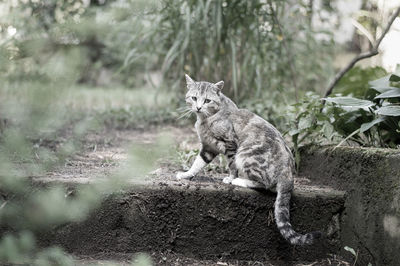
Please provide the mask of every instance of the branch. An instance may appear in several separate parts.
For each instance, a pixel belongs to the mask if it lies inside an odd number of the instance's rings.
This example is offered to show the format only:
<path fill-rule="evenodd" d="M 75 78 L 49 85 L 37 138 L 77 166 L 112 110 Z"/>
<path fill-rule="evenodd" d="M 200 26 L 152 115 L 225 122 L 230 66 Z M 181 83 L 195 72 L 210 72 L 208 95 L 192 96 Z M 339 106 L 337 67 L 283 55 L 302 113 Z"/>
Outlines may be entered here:
<path fill-rule="evenodd" d="M 367 52 L 361 53 L 352 59 L 349 64 L 342 69 L 335 75 L 334 79 L 330 82 L 325 91 L 326 91 L 324 97 L 328 96 L 332 93 L 333 89 L 342 78 L 357 62 L 366 58 L 369 58 L 374 56 L 378 54 L 378 49 L 383 39 L 389 30 L 395 19 L 399 16 L 400 12 L 400 6 L 399 6 L 389 20 L 389 21 L 381 35 L 379 39 L 376 40 L 375 44 L 373 44 L 371 49 Z M 323 104 L 325 104 L 325 101 L 323 101 Z"/>

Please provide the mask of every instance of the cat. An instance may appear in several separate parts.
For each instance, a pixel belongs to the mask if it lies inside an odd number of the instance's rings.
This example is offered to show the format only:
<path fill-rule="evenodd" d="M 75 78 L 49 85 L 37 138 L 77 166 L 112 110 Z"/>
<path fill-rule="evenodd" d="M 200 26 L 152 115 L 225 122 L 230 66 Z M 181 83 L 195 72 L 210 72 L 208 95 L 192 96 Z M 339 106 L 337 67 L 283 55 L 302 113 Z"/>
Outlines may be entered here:
<path fill-rule="evenodd" d="M 190 169 L 186 172 L 177 172 L 176 179 L 191 179 L 205 166 L 209 163 L 219 154 L 225 154 L 228 160 L 229 176 L 224 178 L 222 182 L 242 187 L 257 188 L 262 187 L 276 191 L 277 195 L 274 212 L 275 220 L 278 228 L 283 237 L 292 244 L 299 245 L 312 244 L 314 240 L 321 236 L 321 232 L 313 232 L 305 234 L 301 234 L 294 231 L 290 223 L 289 206 L 291 195 L 294 185 L 293 174 L 295 170 L 295 163 L 291 152 L 279 131 L 273 126 L 262 118 L 245 109 L 239 109 L 234 102 L 221 92 L 224 82 L 220 81 L 216 83 L 204 82 L 196 82 L 185 74 L 187 86 L 186 101 L 189 111 L 195 113 L 197 117 L 195 127 L 201 143 L 201 150 Z"/>

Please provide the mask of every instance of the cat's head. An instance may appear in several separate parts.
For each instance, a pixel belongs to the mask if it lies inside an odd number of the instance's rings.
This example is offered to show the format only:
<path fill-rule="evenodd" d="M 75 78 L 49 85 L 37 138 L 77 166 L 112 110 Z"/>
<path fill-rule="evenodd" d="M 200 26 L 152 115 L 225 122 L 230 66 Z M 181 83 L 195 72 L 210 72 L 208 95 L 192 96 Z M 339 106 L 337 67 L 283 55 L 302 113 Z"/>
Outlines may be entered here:
<path fill-rule="evenodd" d="M 208 117 L 214 114 L 220 110 L 221 104 L 220 93 L 224 84 L 223 80 L 216 83 L 205 82 L 203 81 L 197 82 L 192 79 L 187 75 L 185 74 L 187 86 L 188 91 L 187 91 L 185 100 L 189 108 L 194 112 L 202 116 Z"/>

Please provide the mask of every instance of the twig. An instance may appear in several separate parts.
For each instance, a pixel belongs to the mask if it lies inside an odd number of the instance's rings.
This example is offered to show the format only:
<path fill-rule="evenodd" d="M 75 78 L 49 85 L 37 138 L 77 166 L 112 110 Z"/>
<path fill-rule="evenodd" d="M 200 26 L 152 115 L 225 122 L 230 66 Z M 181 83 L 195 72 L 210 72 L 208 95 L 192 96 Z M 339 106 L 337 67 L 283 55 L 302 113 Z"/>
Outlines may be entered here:
<path fill-rule="evenodd" d="M 360 132 L 360 129 L 358 129 L 356 130 L 349 135 L 344 139 L 336 146 L 335 146 L 333 150 L 334 150 L 339 147 L 345 142 L 351 138 L 356 134 Z"/>
<path fill-rule="evenodd" d="M 0 207 L 0 210 L 4 208 L 8 202 L 7 200 L 3 202 Z"/>
<path fill-rule="evenodd" d="M 358 249 L 355 256 L 355 262 L 354 260 L 353 266 L 355 266 L 356 265 L 359 253 Z"/>
<path fill-rule="evenodd" d="M 399 16 L 400 12 L 400 6 L 399 6 L 389 20 L 389 21 L 379 39 L 376 40 L 375 44 L 373 44 L 371 49 L 367 52 L 361 53 L 352 59 L 349 64 L 342 69 L 337 73 L 332 81 L 331 81 L 327 87 L 326 92 L 324 97 L 328 96 L 332 93 L 333 89 L 342 78 L 357 62 L 366 58 L 369 58 L 374 56 L 378 54 L 378 49 L 383 39 L 389 30 L 395 19 Z M 325 101 L 323 101 L 323 104 L 325 104 Z"/>

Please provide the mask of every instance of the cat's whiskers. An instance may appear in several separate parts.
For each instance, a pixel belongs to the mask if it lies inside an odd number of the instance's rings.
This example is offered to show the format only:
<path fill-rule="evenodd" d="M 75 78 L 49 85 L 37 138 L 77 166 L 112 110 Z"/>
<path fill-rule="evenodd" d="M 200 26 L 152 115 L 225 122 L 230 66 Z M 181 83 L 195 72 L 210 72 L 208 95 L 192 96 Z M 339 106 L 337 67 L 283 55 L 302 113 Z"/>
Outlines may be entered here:
<path fill-rule="evenodd" d="M 189 112 L 185 114 L 180 116 L 181 117 L 176 118 L 179 119 L 183 119 L 187 120 L 190 116 L 192 113 L 193 112 Z"/>
<path fill-rule="evenodd" d="M 182 114 L 178 117 L 176 118 L 179 119 L 180 119 L 190 116 L 191 112 L 190 111 L 186 111 L 186 112 Z"/>
<path fill-rule="evenodd" d="M 192 109 L 188 106 L 182 106 L 184 107 L 180 107 L 176 110 L 180 113 L 184 113 Z"/>
<path fill-rule="evenodd" d="M 178 120 L 184 118 L 188 119 L 187 118 L 194 112 L 190 109 L 192 108 L 186 107 L 178 109 L 179 112 L 183 112 L 182 113 L 177 119 Z"/>

